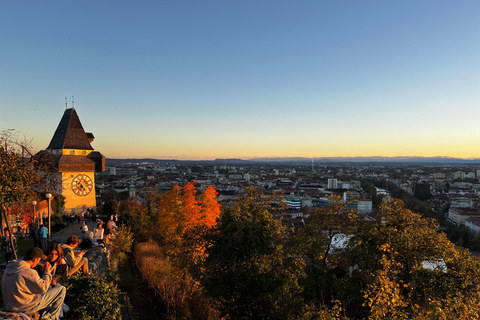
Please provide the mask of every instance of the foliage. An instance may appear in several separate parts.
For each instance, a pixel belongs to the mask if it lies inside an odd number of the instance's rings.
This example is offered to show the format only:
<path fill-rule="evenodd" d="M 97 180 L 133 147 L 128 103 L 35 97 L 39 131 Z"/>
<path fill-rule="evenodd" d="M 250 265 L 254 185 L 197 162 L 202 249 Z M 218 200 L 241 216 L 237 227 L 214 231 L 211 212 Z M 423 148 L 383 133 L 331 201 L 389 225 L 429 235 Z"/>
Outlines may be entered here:
<path fill-rule="evenodd" d="M 389 243 L 381 246 L 380 250 L 384 251 L 381 262 L 383 268 L 377 271 L 373 283 L 367 285 L 367 289 L 365 294 L 366 302 L 370 308 L 370 319 L 374 320 L 389 319 L 404 319 L 404 312 L 407 305 L 401 294 L 401 290 L 404 289 L 400 284 L 398 280 L 398 273 L 401 267 L 401 264 L 397 263 L 393 257 L 397 254 L 391 250 Z M 386 258 L 388 254 L 390 257 Z M 404 286 L 407 287 L 406 283 Z"/>
<path fill-rule="evenodd" d="M 12 130 L 0 131 L 0 219 L 3 226 L 3 221 L 2 216 L 7 214 L 8 210 L 20 203 L 30 202 L 35 193 L 33 189 L 34 186 L 49 179 L 48 173 L 49 169 L 53 162 L 46 154 L 44 157 L 38 156 L 34 156 L 29 150 L 29 141 L 19 141 L 17 133 Z M 17 258 L 13 243 L 11 244 L 15 260 Z"/>
<path fill-rule="evenodd" d="M 181 269 L 177 267 L 168 259 L 164 255 L 160 246 L 151 240 L 149 242 L 139 243 L 135 246 L 135 257 L 143 276 L 148 282 L 160 295 L 163 301 L 167 306 L 167 312 L 169 317 L 173 319 L 219 319 L 219 312 L 215 309 L 213 301 L 205 296 L 197 281 L 195 281 L 185 269 Z"/>
<path fill-rule="evenodd" d="M 303 273 L 299 273 L 299 282 L 303 288 L 308 312 L 313 318 L 320 313 L 325 318 L 340 315 L 337 311 L 341 305 L 344 314 L 352 319 L 453 319 L 457 315 L 465 315 L 459 318 L 472 319 L 478 317 L 479 310 L 477 306 L 480 289 L 471 285 L 479 283 L 478 271 L 480 264 L 478 258 L 473 257 L 466 251 L 455 247 L 444 234 L 438 232 L 438 225 L 435 220 L 426 218 L 407 209 L 402 201 L 391 200 L 380 205 L 378 222 L 374 223 L 351 219 L 346 215 L 336 221 L 334 208 L 312 214 L 305 228 L 289 240 L 289 250 L 292 256 L 302 259 L 297 265 L 302 268 Z M 345 234 L 354 233 L 346 250 L 330 254 L 328 250 L 330 242 L 329 238 L 330 230 L 346 230 Z M 427 262 L 437 268 L 430 269 L 423 266 Z M 337 208 L 341 208 L 341 203 L 337 203 Z"/>
<path fill-rule="evenodd" d="M 152 233 L 152 229 L 155 226 L 156 222 L 148 213 L 147 207 L 135 201 L 127 200 L 121 202 L 120 209 L 120 222 L 124 225 L 130 227 L 137 241 L 146 241 L 151 238 Z"/>
<path fill-rule="evenodd" d="M 326 209 L 317 209 L 307 220 L 306 226 L 296 235 L 292 236 L 291 243 L 294 244 L 292 250 L 295 255 L 301 256 L 313 266 L 324 265 L 330 262 L 329 259 L 335 259 L 333 243 L 334 237 L 340 234 L 352 235 L 356 232 L 357 213 L 349 207 L 349 204 L 342 201 L 339 196 L 332 196 L 330 200 L 330 206 Z"/>
<path fill-rule="evenodd" d="M 52 233 L 55 233 L 65 228 L 65 225 L 62 223 L 56 223 L 52 225 L 51 230 Z"/>
<path fill-rule="evenodd" d="M 109 216 L 119 211 L 120 206 L 117 200 L 112 200 L 107 203 L 105 203 L 102 207 L 103 213 L 108 216 Z"/>
<path fill-rule="evenodd" d="M 311 305 L 306 306 L 304 313 L 299 319 L 304 320 L 348 320 L 348 318 L 343 315 L 344 311 L 341 304 L 339 300 L 335 300 L 331 302 L 332 307 L 330 308 L 324 305 L 317 306 Z"/>
<path fill-rule="evenodd" d="M 351 278 L 347 276 L 348 272 L 343 266 L 345 262 L 345 255 L 348 251 L 334 246 L 339 242 L 349 244 L 349 239 L 357 232 L 358 222 L 358 214 L 350 208 L 349 203 L 345 203 L 339 196 L 331 196 L 329 208 L 323 209 L 317 209 L 306 221 L 306 226 L 295 235 L 290 236 L 288 250 L 289 254 L 300 259 L 303 266 L 303 273 L 299 277 L 304 290 L 304 297 L 306 301 L 329 305 L 332 296 L 341 301 L 350 305 L 355 296 L 358 296 L 352 288 Z"/>
<path fill-rule="evenodd" d="M 368 193 L 372 198 L 374 206 L 377 208 L 380 206 L 384 197 L 382 196 L 377 196 L 375 186 L 379 187 L 384 188 L 390 193 L 391 197 L 404 201 L 408 209 L 417 213 L 419 213 L 428 218 L 433 218 L 437 220 L 441 225 L 445 225 L 445 219 L 443 214 L 434 212 L 430 207 L 427 202 L 419 200 L 418 198 L 413 197 L 400 187 L 396 184 L 390 181 L 383 179 L 374 181 L 369 179 L 360 179 L 364 191 Z M 422 195 L 422 199 L 425 198 L 429 198 Z"/>
<path fill-rule="evenodd" d="M 175 260 L 185 267 L 189 267 L 205 258 L 205 243 L 202 236 L 208 229 L 215 225 L 220 213 L 220 205 L 216 199 L 217 192 L 214 187 L 208 186 L 199 198 L 195 196 L 197 192 L 192 182 L 187 184 L 182 188 L 176 184 L 167 194 L 150 198 L 150 209 L 155 212 L 151 215 L 157 218 L 155 238 L 161 244 L 166 255 Z"/>
<path fill-rule="evenodd" d="M 128 226 L 120 226 L 116 232 L 114 237 L 111 238 L 111 250 L 110 259 L 120 264 L 121 264 L 127 259 L 127 254 L 131 252 L 134 239 L 133 234 Z"/>
<path fill-rule="evenodd" d="M 220 212 L 220 205 L 216 199 L 217 191 L 212 187 L 208 187 L 198 198 L 193 183 L 188 183 L 182 188 L 176 185 L 168 192 L 164 194 L 148 193 L 147 198 L 147 206 L 141 207 L 130 202 L 121 202 L 121 218 L 127 225 L 131 226 L 137 240 L 142 242 L 135 245 L 135 255 L 142 272 L 152 286 L 158 290 L 168 308 L 169 315 L 174 318 L 194 318 L 217 319 L 219 315 L 211 300 L 205 296 L 199 282 L 190 274 L 189 269 L 195 270 L 196 266 L 204 259 L 206 243 L 202 236 L 210 228 L 215 225 Z"/>
<path fill-rule="evenodd" d="M 52 215 L 60 217 L 62 215 L 62 211 L 65 205 L 65 198 L 63 195 L 59 194 L 53 194 L 53 197 L 51 203 Z"/>
<path fill-rule="evenodd" d="M 233 319 L 296 319 L 302 310 L 300 301 L 298 299 L 300 291 L 293 273 L 286 265 L 281 243 L 285 240 L 285 231 L 278 220 L 274 220 L 272 214 L 265 204 L 270 202 L 261 194 L 250 188 L 242 200 L 234 203 L 232 207 L 223 211 L 218 225 L 211 230 L 207 237 L 209 244 L 207 251 L 208 255 L 205 262 L 205 275 L 202 281 L 208 295 L 219 301 L 224 315 L 228 315 Z"/>
<path fill-rule="evenodd" d="M 203 318 L 259 319 L 479 319 L 480 288 L 476 286 L 480 281 L 480 261 L 467 251 L 455 247 L 438 228 L 438 222 L 414 212 L 402 201 L 390 200 L 379 205 L 377 221 L 366 221 L 365 216 L 354 213 L 339 197 L 333 197 L 328 209 L 315 211 L 309 218 L 305 227 L 296 234 L 289 235 L 275 217 L 282 209 L 278 201 L 250 187 L 230 208 L 224 208 L 216 224 L 211 225 L 202 216 L 202 198 L 196 196 L 193 186 L 175 187 L 165 195 L 152 195 L 147 207 L 138 208 L 144 220 L 143 225 L 158 242 L 152 241 L 136 245 L 135 254 L 144 275 L 160 294 L 168 307 L 170 319 L 190 319 L 209 314 Z M 344 234 L 349 243 L 344 250 L 335 250 L 333 244 L 339 233 Z M 200 252 L 200 259 L 193 259 L 193 252 Z M 133 206 L 125 206 L 126 212 L 134 212 Z M 434 268 L 424 267 L 429 262 Z"/>
<path fill-rule="evenodd" d="M 121 320 L 120 303 L 120 293 L 115 283 L 109 280 L 105 277 L 95 277 L 73 276 L 68 278 L 65 284 L 68 292 L 65 299 L 65 303 L 69 306 L 71 311 L 67 313 L 65 319 L 70 320 L 75 320 L 79 319 L 86 320 L 102 320 L 106 319 L 117 320 Z"/>
<path fill-rule="evenodd" d="M 449 304 L 453 297 L 465 302 L 465 290 L 472 284 L 479 283 L 478 269 L 480 265 L 478 258 L 472 257 L 467 251 L 457 248 L 446 238 L 445 234 L 438 232 L 438 226 L 434 220 L 425 218 L 409 210 L 400 201 L 390 201 L 383 204 L 379 212 L 382 223 L 365 225 L 356 237 L 356 247 L 350 253 L 350 265 L 356 265 L 368 287 L 366 294 L 368 305 L 371 309 L 372 316 L 386 314 L 393 318 L 398 317 L 402 318 L 411 317 L 420 312 L 431 313 L 433 306 L 431 302 L 435 301 L 441 308 Z M 438 268 L 431 270 L 423 266 L 427 261 Z M 446 268 L 440 267 L 444 261 Z"/>
<path fill-rule="evenodd" d="M 4 209 L 13 206 L 16 202 L 25 201 L 28 197 L 28 193 L 31 189 L 32 185 L 39 181 L 38 172 L 34 168 L 31 162 L 32 155 L 29 153 L 27 148 L 23 146 L 15 139 L 14 134 L 11 130 L 0 132 L 0 166 L 1 170 L 0 179 L 0 204 Z"/>

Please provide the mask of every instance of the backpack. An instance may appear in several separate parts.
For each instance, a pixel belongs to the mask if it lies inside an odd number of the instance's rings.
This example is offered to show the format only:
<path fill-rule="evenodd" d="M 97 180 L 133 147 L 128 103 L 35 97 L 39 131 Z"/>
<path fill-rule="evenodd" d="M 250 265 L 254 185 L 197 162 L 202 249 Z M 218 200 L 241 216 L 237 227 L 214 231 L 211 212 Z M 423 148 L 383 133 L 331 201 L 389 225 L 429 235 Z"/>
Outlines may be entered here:
<path fill-rule="evenodd" d="M 87 249 L 92 247 L 92 242 L 89 238 L 85 239 L 80 243 L 79 247 L 82 249 Z"/>

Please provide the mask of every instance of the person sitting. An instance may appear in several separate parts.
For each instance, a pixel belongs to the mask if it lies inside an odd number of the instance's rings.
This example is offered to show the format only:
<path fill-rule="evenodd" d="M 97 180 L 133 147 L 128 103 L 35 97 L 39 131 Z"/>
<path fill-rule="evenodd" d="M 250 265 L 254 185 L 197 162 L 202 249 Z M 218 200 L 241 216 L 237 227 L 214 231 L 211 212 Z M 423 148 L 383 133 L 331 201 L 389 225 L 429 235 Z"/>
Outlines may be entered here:
<path fill-rule="evenodd" d="M 86 251 L 74 252 L 74 249 L 79 245 L 80 241 L 78 237 L 73 235 L 67 239 L 66 244 L 61 245 L 64 254 L 64 258 L 68 266 L 67 276 L 73 275 L 76 272 L 81 269 L 82 273 L 85 275 L 89 275 L 88 262 L 87 258 L 83 257 Z"/>
<path fill-rule="evenodd" d="M 27 251 L 23 260 L 13 260 L 9 262 L 3 275 L 2 282 L 2 292 L 5 310 L 12 312 L 21 312 L 28 315 L 34 314 L 35 312 L 44 310 L 45 308 L 50 307 L 49 313 L 52 319 L 58 320 L 66 292 L 65 287 L 60 285 L 50 287 L 52 277 L 51 274 L 51 266 L 47 261 L 45 264 L 45 270 L 41 278 L 33 268 L 42 260 L 47 258 L 39 247 L 35 247 Z M 42 319 L 48 319 L 47 317 Z"/>
<path fill-rule="evenodd" d="M 89 239 L 93 244 L 94 238 L 94 236 L 92 231 L 88 231 L 84 234 L 82 234 L 80 238 L 81 240 L 82 241 L 86 239 Z"/>
<path fill-rule="evenodd" d="M 44 272 L 45 266 L 45 262 L 48 262 L 51 266 L 52 281 L 52 285 L 63 282 L 67 274 L 68 266 L 64 258 L 63 250 L 59 244 L 56 243 L 48 247 L 45 253 L 47 258 L 43 264 L 40 263 L 34 268 L 41 276 Z"/>
<path fill-rule="evenodd" d="M 97 227 L 94 231 L 94 242 L 101 243 L 103 243 L 104 230 L 102 226 L 102 223 L 97 223 Z"/>
<path fill-rule="evenodd" d="M 93 238 L 93 232 L 91 231 L 89 231 L 84 234 L 82 234 L 81 238 L 81 242 L 79 245 L 79 246 L 83 251 L 83 249 L 87 249 L 92 247 L 94 241 Z"/>
<path fill-rule="evenodd" d="M 83 220 L 81 228 L 82 232 L 82 234 L 86 234 L 84 233 L 88 232 L 88 226 L 85 220 L 84 222 Z"/>
<path fill-rule="evenodd" d="M 110 240 L 110 236 L 112 235 L 113 231 L 111 227 L 112 226 L 112 222 L 110 219 L 107 223 L 107 224 L 104 229 L 104 240 L 105 244 L 108 244 Z"/>

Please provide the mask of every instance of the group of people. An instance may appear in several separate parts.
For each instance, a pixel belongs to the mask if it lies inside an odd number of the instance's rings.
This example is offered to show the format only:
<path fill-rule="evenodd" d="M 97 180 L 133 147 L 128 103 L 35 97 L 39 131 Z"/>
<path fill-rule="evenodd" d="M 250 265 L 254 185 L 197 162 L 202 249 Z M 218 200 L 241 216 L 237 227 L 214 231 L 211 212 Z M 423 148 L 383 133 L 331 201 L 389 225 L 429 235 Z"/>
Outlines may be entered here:
<path fill-rule="evenodd" d="M 29 234 L 30 238 L 34 240 L 34 246 L 36 247 L 40 247 L 44 252 L 46 249 L 48 236 L 49 232 L 47 227 L 43 224 L 40 225 L 38 229 L 34 222 L 29 225 Z"/>
<path fill-rule="evenodd" d="M 66 289 L 62 284 L 67 277 L 79 272 L 85 275 L 90 275 L 87 258 L 84 255 L 86 250 L 78 251 L 74 249 L 80 244 L 80 239 L 74 235 L 68 238 L 65 244 L 61 244 L 55 243 L 48 247 L 44 252 L 41 248 L 35 247 L 27 251 L 23 259 L 14 260 L 8 261 L 2 280 L 2 292 L 5 310 L 13 312 L 21 312 L 28 315 L 41 312 L 42 319 L 59 319 L 61 310 L 66 293 Z"/>
<path fill-rule="evenodd" d="M 105 226 L 103 221 L 100 219 L 96 219 L 96 227 L 93 232 L 88 230 L 88 226 L 84 220 L 81 227 L 83 240 L 89 239 L 92 243 L 103 244 L 108 244 L 110 239 L 114 234 L 117 227 L 114 220 L 108 220 Z"/>
<path fill-rule="evenodd" d="M 22 260 L 12 260 L 11 241 L 16 245 L 16 238 L 8 232 L 7 227 L 4 231 L 4 236 L 0 238 L 0 243 L 4 250 L 7 265 L 2 279 L 2 291 L 5 310 L 12 312 L 19 312 L 29 315 L 38 312 L 42 315 L 41 319 L 59 319 L 60 314 L 67 290 L 62 284 L 67 277 L 79 272 L 86 276 L 90 275 L 88 260 L 84 255 L 87 250 L 74 250 L 79 246 L 87 239 L 91 239 L 93 243 L 107 244 L 117 228 L 116 223 L 117 216 L 112 215 L 111 219 L 106 222 L 105 227 L 103 220 L 97 219 L 97 225 L 93 232 L 88 230 L 88 224 L 84 221 L 81 226 L 83 242 L 77 236 L 73 235 L 68 238 L 65 244 L 54 243 L 47 248 L 47 241 L 48 229 L 42 225 L 36 232 L 35 243 L 33 248 L 27 251 Z"/>
<path fill-rule="evenodd" d="M 1 250 L 4 254 L 4 257 L 6 262 L 12 259 L 13 258 L 12 243 L 14 248 L 17 249 L 17 240 L 15 236 L 14 235 L 10 236 L 10 232 L 8 228 L 4 228 L 4 234 L 0 239 L 0 244 Z"/>

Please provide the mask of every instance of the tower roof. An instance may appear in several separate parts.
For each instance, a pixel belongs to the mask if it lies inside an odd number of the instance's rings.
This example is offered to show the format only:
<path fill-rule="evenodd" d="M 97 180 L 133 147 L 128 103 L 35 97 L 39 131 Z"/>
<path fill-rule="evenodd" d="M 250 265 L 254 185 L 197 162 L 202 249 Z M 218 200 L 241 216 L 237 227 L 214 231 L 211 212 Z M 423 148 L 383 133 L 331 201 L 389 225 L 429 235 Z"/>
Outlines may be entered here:
<path fill-rule="evenodd" d="M 47 149 L 71 149 L 90 150 L 94 150 L 90 144 L 89 139 L 86 132 L 85 132 L 77 114 L 74 108 L 66 109 L 61 120 Z"/>

